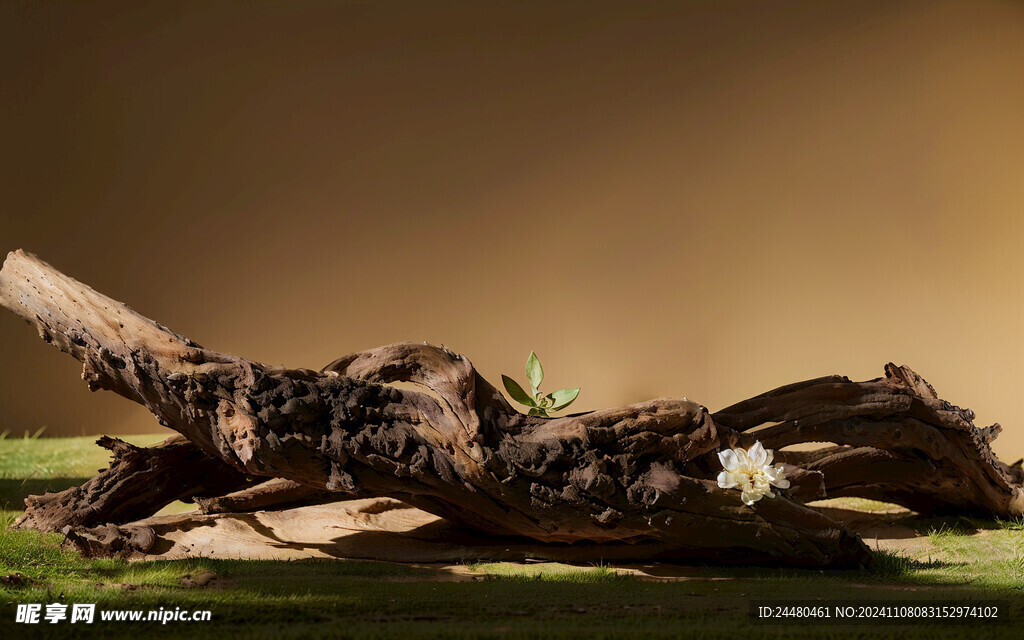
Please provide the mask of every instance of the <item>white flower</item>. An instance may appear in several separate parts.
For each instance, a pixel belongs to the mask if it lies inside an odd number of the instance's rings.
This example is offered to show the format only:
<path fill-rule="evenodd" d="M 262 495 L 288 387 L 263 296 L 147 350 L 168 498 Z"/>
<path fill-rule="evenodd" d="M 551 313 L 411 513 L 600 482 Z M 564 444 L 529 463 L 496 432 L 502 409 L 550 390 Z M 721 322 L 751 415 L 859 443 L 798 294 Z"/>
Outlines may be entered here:
<path fill-rule="evenodd" d="M 770 486 L 786 489 L 790 487 L 790 482 L 785 477 L 781 463 L 771 467 L 773 456 L 772 450 L 766 450 L 758 440 L 749 450 L 737 448 L 721 451 L 718 455 L 724 469 L 718 476 L 718 484 L 722 489 L 741 488 L 741 499 L 745 505 L 752 505 L 766 495 L 770 498 L 776 496 Z"/>

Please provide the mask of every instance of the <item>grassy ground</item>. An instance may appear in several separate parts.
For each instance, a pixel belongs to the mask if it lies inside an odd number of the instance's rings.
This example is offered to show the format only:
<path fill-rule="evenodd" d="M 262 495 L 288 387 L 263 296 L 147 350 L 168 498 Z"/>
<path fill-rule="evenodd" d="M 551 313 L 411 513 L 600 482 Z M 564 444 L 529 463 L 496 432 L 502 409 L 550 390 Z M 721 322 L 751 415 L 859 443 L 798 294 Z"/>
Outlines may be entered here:
<path fill-rule="evenodd" d="M 660 565 L 635 568 L 496 563 L 453 568 L 350 561 L 261 562 L 200 560 L 130 563 L 110 560 L 88 561 L 60 548 L 61 536 L 6 530 L 27 494 L 60 489 L 80 483 L 105 465 L 106 457 L 89 439 L 0 439 L 0 603 L 0 638 L 125 636 L 213 638 L 229 633 L 251 638 L 357 637 L 361 638 L 486 637 L 538 638 L 545 637 L 741 637 L 753 634 L 770 637 L 911 638 L 994 636 L 1019 637 L 1024 611 L 1024 535 L 1021 524 L 961 519 L 945 520 L 903 519 L 921 534 L 912 551 L 880 552 L 878 566 L 869 572 L 827 572 L 756 568 L 730 569 Z M 747 616 L 750 600 L 819 600 L 823 599 L 894 604 L 947 601 L 989 603 L 1000 601 L 1007 623 L 898 625 L 886 620 L 871 624 L 765 624 Z M 97 603 L 97 609 L 212 610 L 211 622 L 121 622 L 14 624 L 16 603 Z M 191 586 L 206 570 L 218 576 L 204 586 Z M 878 505 L 848 501 L 843 506 L 869 511 Z M 153 444 L 160 436 L 131 438 L 138 444 Z"/>

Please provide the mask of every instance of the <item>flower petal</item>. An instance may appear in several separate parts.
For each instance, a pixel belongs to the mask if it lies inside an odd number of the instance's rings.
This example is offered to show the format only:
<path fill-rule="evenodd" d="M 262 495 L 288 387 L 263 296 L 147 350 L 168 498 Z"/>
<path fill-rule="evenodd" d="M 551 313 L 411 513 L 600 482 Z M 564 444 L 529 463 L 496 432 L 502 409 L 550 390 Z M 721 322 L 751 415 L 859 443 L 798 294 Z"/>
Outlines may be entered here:
<path fill-rule="evenodd" d="M 737 449 L 732 449 L 737 461 L 737 465 L 745 469 L 749 469 L 750 465 L 749 459 L 745 450 L 740 448 L 735 448 Z"/>
<path fill-rule="evenodd" d="M 749 506 L 753 504 L 762 498 L 762 494 L 758 493 L 751 493 L 744 491 L 741 495 L 742 502 Z"/>
<path fill-rule="evenodd" d="M 767 455 L 765 450 L 760 442 L 756 441 L 754 445 L 750 447 L 749 451 L 746 453 L 751 466 L 758 467 L 764 466 Z"/>
<path fill-rule="evenodd" d="M 782 465 L 779 464 L 772 468 L 776 478 L 770 483 L 779 488 L 785 489 L 790 487 L 790 481 L 786 477 Z"/>
<path fill-rule="evenodd" d="M 771 465 L 772 461 L 773 461 L 774 455 L 773 451 L 769 449 L 766 449 L 766 459 L 764 463 L 766 467 Z"/>
<path fill-rule="evenodd" d="M 738 484 L 731 473 L 723 470 L 718 476 L 718 484 L 720 488 L 727 489 L 738 487 Z"/>
<path fill-rule="evenodd" d="M 738 464 L 735 451 L 731 449 L 725 449 L 717 454 L 724 469 L 731 471 L 737 470 Z"/>

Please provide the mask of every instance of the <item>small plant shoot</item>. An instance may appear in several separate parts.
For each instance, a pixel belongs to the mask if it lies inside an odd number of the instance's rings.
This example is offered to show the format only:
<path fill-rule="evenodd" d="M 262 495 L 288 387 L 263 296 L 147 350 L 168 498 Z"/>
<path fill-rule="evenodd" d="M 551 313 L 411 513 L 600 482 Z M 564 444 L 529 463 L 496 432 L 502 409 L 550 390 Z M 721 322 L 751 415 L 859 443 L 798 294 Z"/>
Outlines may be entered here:
<path fill-rule="evenodd" d="M 526 376 L 530 383 L 531 393 L 527 393 L 517 382 L 508 376 L 502 375 L 503 384 L 509 395 L 517 402 L 529 408 L 529 415 L 547 418 L 553 417 L 549 414 L 559 411 L 569 406 L 577 397 L 580 392 L 580 388 L 562 389 L 546 394 L 539 390 L 544 378 L 543 368 L 535 353 L 532 350 L 526 363 Z"/>

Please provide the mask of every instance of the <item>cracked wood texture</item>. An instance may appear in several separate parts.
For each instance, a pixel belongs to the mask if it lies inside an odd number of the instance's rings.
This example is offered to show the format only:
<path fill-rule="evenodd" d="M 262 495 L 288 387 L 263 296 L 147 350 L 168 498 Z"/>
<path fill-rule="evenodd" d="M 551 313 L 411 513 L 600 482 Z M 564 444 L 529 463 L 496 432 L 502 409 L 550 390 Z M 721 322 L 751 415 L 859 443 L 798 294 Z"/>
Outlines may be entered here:
<path fill-rule="evenodd" d="M 737 493 L 717 488 L 717 450 L 761 438 L 767 446 L 779 447 L 827 435 L 840 446 L 808 460 L 785 452 L 794 480 L 793 498 L 811 499 L 832 489 L 843 495 L 858 494 L 851 476 L 867 446 L 877 455 L 903 455 L 919 469 L 918 452 L 949 457 L 957 447 L 963 455 L 947 469 L 975 466 L 977 482 L 989 481 L 984 501 L 959 488 L 959 502 L 982 511 L 1008 513 L 1020 509 L 1019 477 L 993 457 L 985 439 L 995 433 L 975 429 L 964 412 L 947 408 L 921 385 L 902 378 L 855 384 L 838 377 L 798 383 L 752 399 L 711 416 L 703 406 L 686 400 L 665 399 L 553 419 L 529 417 L 516 412 L 461 354 L 424 344 L 395 344 L 346 356 L 319 371 L 274 367 L 208 350 L 68 277 L 33 256 L 19 251 L 10 253 L 0 274 L 0 303 L 35 326 L 41 338 L 83 362 L 83 376 L 92 390 L 108 389 L 146 406 L 164 425 L 180 433 L 216 461 L 223 461 L 242 474 L 283 479 L 343 497 L 393 497 L 464 526 L 495 535 L 528 537 L 543 542 L 635 542 L 639 557 L 651 557 L 648 541 L 660 542 L 657 558 L 731 562 L 763 562 L 810 566 L 858 566 L 870 562 L 870 552 L 848 528 L 784 495 L 743 507 Z M 908 499 L 938 493 L 924 486 L 933 479 L 908 473 L 886 476 Z M 930 436 L 895 434 L 893 425 L 913 419 L 937 430 Z M 423 391 L 388 386 L 397 382 L 417 383 Z M 830 485 L 830 470 L 846 470 Z M 781 422 L 762 431 L 750 431 L 767 422 Z M 862 469 L 862 481 L 872 481 L 872 470 Z"/>
<path fill-rule="evenodd" d="M 102 471 L 84 484 L 61 492 L 28 497 L 25 501 L 26 510 L 11 527 L 52 532 L 71 526 L 91 527 L 111 523 L 120 524 L 151 516 L 172 501 L 216 496 L 251 485 L 245 474 L 218 459 L 212 458 L 182 436 L 176 435 L 156 446 L 147 448 L 137 447 L 121 440 L 103 436 L 96 443 L 112 452 L 113 460 L 109 468 Z"/>
<path fill-rule="evenodd" d="M 811 451 L 777 451 L 776 460 L 800 468 L 791 491 L 805 498 L 854 496 L 896 503 L 925 514 L 957 513 L 1012 518 L 1024 514 L 1021 461 L 1010 467 L 997 459 L 989 445 L 1001 431 L 1000 424 L 979 428 L 973 425 L 974 413 L 939 398 L 933 387 L 910 368 L 889 363 L 882 378 L 857 383 L 841 376 L 831 376 L 788 385 L 714 413 L 715 423 L 738 433 L 737 442 L 746 447 L 759 439 L 765 447 L 775 449 L 814 441 L 834 444 Z"/>

